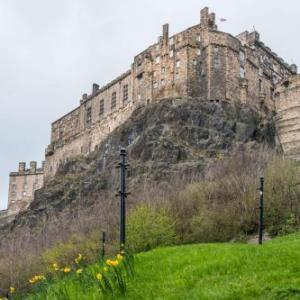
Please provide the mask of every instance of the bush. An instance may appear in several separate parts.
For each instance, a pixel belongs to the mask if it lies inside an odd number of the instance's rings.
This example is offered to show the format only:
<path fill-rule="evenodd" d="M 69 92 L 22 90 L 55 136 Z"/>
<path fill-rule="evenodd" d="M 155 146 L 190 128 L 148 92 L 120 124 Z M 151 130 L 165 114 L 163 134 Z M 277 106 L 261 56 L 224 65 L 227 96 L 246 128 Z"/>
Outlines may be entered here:
<path fill-rule="evenodd" d="M 161 209 L 157 211 L 149 205 L 141 205 L 136 207 L 128 217 L 127 234 L 128 240 L 127 238 L 128 245 L 130 249 L 135 252 L 146 251 L 154 248 L 160 246 L 166 246 L 171 245 L 175 243 L 175 226 L 173 221 L 167 214 L 166 209 Z"/>
<path fill-rule="evenodd" d="M 217 163 L 206 178 L 189 185 L 181 192 L 169 199 L 172 217 L 176 219 L 176 232 L 181 243 L 208 242 L 220 242 L 256 234 L 258 229 L 258 213 L 259 199 L 258 188 L 260 175 L 265 174 L 265 229 L 272 235 L 292 232 L 299 227 L 300 207 L 300 198 L 299 167 L 296 162 L 283 159 L 275 156 L 265 157 L 260 154 L 252 155 L 242 153 L 234 158 L 222 160 Z"/>
<path fill-rule="evenodd" d="M 98 232 L 94 232 L 88 236 L 74 235 L 67 241 L 60 243 L 45 251 L 42 256 L 43 263 L 46 265 L 46 268 L 50 268 L 54 263 L 60 266 L 66 266 L 72 264 L 74 258 L 81 254 L 86 262 L 95 262 L 99 256 L 99 236 Z"/>

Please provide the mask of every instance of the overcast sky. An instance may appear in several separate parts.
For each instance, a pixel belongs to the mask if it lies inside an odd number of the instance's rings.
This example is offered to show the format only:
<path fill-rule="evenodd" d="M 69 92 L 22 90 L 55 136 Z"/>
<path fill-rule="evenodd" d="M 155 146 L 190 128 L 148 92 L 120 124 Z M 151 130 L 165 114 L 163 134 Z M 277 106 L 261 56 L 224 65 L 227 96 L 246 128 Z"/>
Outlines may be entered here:
<path fill-rule="evenodd" d="M 299 16 L 300 8 L 300 0 L 206 0 L 108 0 L 50 0 L 0 0 L 0 141 L 0 209 L 7 207 L 8 175 L 10 171 L 16 171 L 19 161 L 43 160 L 44 150 L 50 139 L 50 123 L 77 106 L 82 93 L 90 92 L 93 82 L 103 85 L 130 68 L 134 56 L 156 41 L 161 32 L 162 24 L 169 22 L 171 34 L 178 32 L 198 23 L 200 9 L 208 5 L 217 15 L 219 29 L 235 35 L 245 30 L 252 30 L 254 26 L 260 32 L 262 40 L 289 63 L 300 64 Z M 219 18 L 226 18 L 228 22 L 220 23 Z"/>

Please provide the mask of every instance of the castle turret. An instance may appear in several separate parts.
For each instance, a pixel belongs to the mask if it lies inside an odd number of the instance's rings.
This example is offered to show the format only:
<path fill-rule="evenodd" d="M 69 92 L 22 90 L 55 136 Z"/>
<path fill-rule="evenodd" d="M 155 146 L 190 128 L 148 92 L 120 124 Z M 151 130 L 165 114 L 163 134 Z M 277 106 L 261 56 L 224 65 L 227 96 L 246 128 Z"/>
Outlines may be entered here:
<path fill-rule="evenodd" d="M 37 162 L 35 161 L 31 161 L 30 164 L 30 172 L 31 174 L 35 174 L 36 172 L 37 166 Z"/>
<path fill-rule="evenodd" d="M 23 174 L 25 172 L 26 168 L 26 163 L 24 162 L 20 162 L 19 165 L 19 169 L 18 170 L 20 174 Z"/>

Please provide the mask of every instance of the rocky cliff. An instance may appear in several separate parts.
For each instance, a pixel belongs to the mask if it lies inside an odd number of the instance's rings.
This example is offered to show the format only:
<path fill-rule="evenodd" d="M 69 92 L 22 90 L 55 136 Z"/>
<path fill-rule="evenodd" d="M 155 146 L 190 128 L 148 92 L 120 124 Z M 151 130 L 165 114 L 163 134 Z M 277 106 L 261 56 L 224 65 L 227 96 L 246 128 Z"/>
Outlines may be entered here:
<path fill-rule="evenodd" d="M 71 226 L 68 218 L 72 218 L 74 225 L 78 217 L 78 211 L 87 211 L 85 224 L 89 222 L 89 216 L 95 213 L 96 208 L 100 211 L 97 216 L 98 224 L 107 228 L 110 223 L 108 219 L 114 217 L 117 223 L 118 212 L 116 208 L 117 202 L 114 197 L 118 184 L 118 172 L 115 168 L 120 147 L 127 147 L 130 166 L 128 173 L 128 181 L 132 202 L 137 201 L 143 197 L 143 187 L 145 182 L 160 186 L 168 185 L 176 177 L 201 176 L 209 166 L 222 157 L 232 155 L 237 151 L 254 151 L 263 144 L 275 148 L 275 128 L 272 121 L 272 116 L 261 115 L 247 106 L 235 106 L 224 103 L 213 103 L 194 98 L 195 99 L 168 99 L 137 109 L 125 123 L 110 134 L 108 138 L 100 144 L 98 149 L 86 157 L 78 157 L 61 165 L 56 176 L 41 189 L 36 192 L 34 201 L 30 205 L 29 209 L 19 214 L 14 221 L 2 227 L 0 233 L 0 242 L 4 243 L 6 237 L 17 231 L 45 234 L 46 227 L 51 223 L 53 227 L 66 226 Z M 59 236 L 59 228 L 54 236 Z"/>

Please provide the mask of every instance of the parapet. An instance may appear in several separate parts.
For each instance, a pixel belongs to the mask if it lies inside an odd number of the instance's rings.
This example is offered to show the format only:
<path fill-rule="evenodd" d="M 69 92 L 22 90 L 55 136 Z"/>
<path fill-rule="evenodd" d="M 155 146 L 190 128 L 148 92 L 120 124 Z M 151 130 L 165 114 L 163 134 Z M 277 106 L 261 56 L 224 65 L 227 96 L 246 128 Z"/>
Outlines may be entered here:
<path fill-rule="evenodd" d="M 37 168 L 37 163 L 36 161 L 32 161 L 31 160 L 29 169 L 26 169 L 26 163 L 24 162 L 19 162 L 18 172 L 12 172 L 11 171 L 10 176 L 14 176 L 29 175 L 43 174 L 44 170 L 44 162 L 42 162 L 41 168 Z"/>

